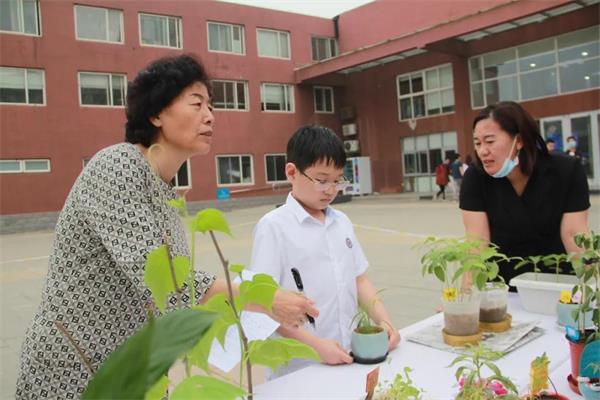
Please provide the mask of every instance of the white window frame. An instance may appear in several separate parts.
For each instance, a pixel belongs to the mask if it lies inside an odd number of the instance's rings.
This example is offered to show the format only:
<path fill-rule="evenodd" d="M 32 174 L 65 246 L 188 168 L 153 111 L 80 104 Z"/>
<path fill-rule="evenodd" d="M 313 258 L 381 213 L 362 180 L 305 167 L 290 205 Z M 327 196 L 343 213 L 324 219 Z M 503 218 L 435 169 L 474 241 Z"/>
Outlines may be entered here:
<path fill-rule="evenodd" d="M 278 183 L 287 182 L 287 176 L 285 179 L 281 180 L 276 180 L 272 181 L 268 179 L 268 163 L 267 159 L 268 157 L 277 156 L 281 156 L 285 157 L 288 155 L 285 153 L 267 153 L 265 154 L 264 155 L 265 177 L 266 183 L 271 184 Z M 285 168 L 284 170 L 284 176 L 285 174 Z M 287 164 L 287 160 L 286 158 L 286 162 Z"/>
<path fill-rule="evenodd" d="M 28 173 L 46 173 L 51 172 L 51 164 L 50 159 L 1 159 L 0 162 L 18 162 L 20 167 L 18 171 L 4 171 L 0 170 L 0 174 L 5 174 Z M 26 162 L 39 162 L 43 161 L 47 163 L 47 169 L 41 170 L 28 170 L 25 168 Z"/>
<path fill-rule="evenodd" d="M 453 68 L 452 63 L 445 63 L 428 68 L 400 74 L 396 76 L 396 85 L 398 118 L 399 122 L 406 122 L 412 119 L 416 120 L 418 119 L 429 118 L 452 114 L 456 112 L 456 101 L 455 97 Z M 423 85 L 423 90 L 419 92 L 413 93 L 411 88 L 411 93 L 402 95 L 400 93 L 400 83 L 401 79 L 407 76 L 409 77 L 409 83 L 412 87 L 412 80 L 410 76 L 421 73 Z M 440 113 L 434 114 L 427 114 L 427 94 L 438 93 L 440 94 Z M 442 112 L 442 92 L 446 91 L 451 89 L 454 100 L 454 111 Z M 424 98 L 425 115 L 414 117 L 414 103 L 412 102 L 412 98 L 418 96 L 423 96 Z M 439 87 L 431 90 L 426 88 L 426 75 L 428 71 L 437 71 Z M 402 119 L 401 99 L 411 98 L 411 109 L 413 117 L 411 118 Z M 440 71 L 442 68 L 450 66 L 451 74 L 452 77 L 450 86 L 441 86 Z"/>
<path fill-rule="evenodd" d="M 75 4 L 73 8 L 74 12 L 75 28 L 75 34 L 76 40 L 80 41 L 97 42 L 109 44 L 124 44 L 124 21 L 123 10 L 97 6 L 83 5 Z M 94 8 L 101 9 L 105 11 L 106 34 L 106 40 L 99 39 L 79 38 L 78 33 L 77 8 Z M 108 35 L 109 24 L 108 11 L 110 10 L 119 12 L 120 20 L 120 35 L 121 41 L 116 41 L 108 40 L 109 34 Z"/>
<path fill-rule="evenodd" d="M 139 42 L 140 46 L 147 47 L 161 48 L 174 49 L 182 49 L 183 47 L 182 22 L 182 18 L 177 16 L 157 14 L 148 13 L 144 12 L 138 12 L 138 26 Z M 153 17 L 162 18 L 166 19 L 166 35 L 167 41 L 169 37 L 168 30 L 168 20 L 173 19 L 176 21 L 177 31 L 176 33 L 178 44 L 177 46 L 164 45 L 150 44 L 146 44 L 142 42 L 142 31 L 141 27 L 142 23 L 142 16 L 146 16 Z"/>
<path fill-rule="evenodd" d="M 292 52 L 291 47 L 290 32 L 280 30 L 264 28 L 256 28 L 257 51 L 258 57 L 265 58 L 279 59 L 286 60 L 291 60 L 291 54 Z M 288 57 L 275 56 L 265 55 L 261 55 L 259 51 L 260 46 L 259 45 L 259 33 L 260 31 L 277 33 L 278 53 L 280 52 L 281 47 L 281 43 L 280 34 L 285 34 L 286 35 L 288 50 Z"/>
<path fill-rule="evenodd" d="M 312 61 L 317 62 L 326 60 L 335 57 L 339 54 L 339 46 L 337 38 L 327 37 L 315 36 L 311 36 L 311 40 L 310 44 L 311 48 L 311 57 Z M 326 47 L 330 52 L 331 48 L 331 42 L 335 43 L 334 44 L 335 50 L 335 55 L 331 54 L 327 57 L 322 58 L 320 59 L 316 59 L 312 58 L 313 56 L 313 39 L 320 40 L 324 40 L 328 42 Z"/>
<path fill-rule="evenodd" d="M 220 154 L 215 156 L 216 176 L 217 187 L 233 187 L 250 186 L 254 186 L 255 182 L 254 163 L 252 154 Z M 229 183 L 219 183 L 220 176 L 219 172 L 219 158 L 232 158 L 238 156 L 240 164 L 240 169 L 242 165 L 242 157 L 249 157 L 250 159 L 251 182 Z"/>
<path fill-rule="evenodd" d="M 26 102 L 22 103 L 18 102 L 6 102 L 0 101 L 0 104 L 12 105 L 23 106 L 32 106 L 37 107 L 46 106 L 46 95 L 45 74 L 45 70 L 36 68 L 28 68 L 14 67 L 2 66 L 2 68 L 22 69 L 25 77 L 25 86 L 24 88 L 25 92 Z M 42 103 L 29 103 L 29 92 L 28 94 L 29 85 L 27 72 L 28 70 L 38 71 L 42 71 L 42 85 L 43 99 Z"/>
<path fill-rule="evenodd" d="M 127 75 L 119 73 L 101 72 L 79 71 L 78 74 L 78 91 L 79 103 L 80 107 L 108 108 L 124 108 L 126 104 L 127 90 Z M 81 74 L 109 76 L 109 105 L 82 104 L 81 87 Z M 113 75 L 120 76 L 124 77 L 124 92 L 123 105 L 113 105 L 114 102 L 112 90 Z"/>
<path fill-rule="evenodd" d="M 469 80 L 469 85 L 470 105 L 473 110 L 483 109 L 487 106 L 486 91 L 485 86 L 486 82 L 494 81 L 503 78 L 515 77 L 517 82 L 517 92 L 518 98 L 513 100 L 517 102 L 526 102 L 555 97 L 563 95 L 586 92 L 600 89 L 600 87 L 595 87 L 573 91 L 561 92 L 560 75 L 560 66 L 575 62 L 577 61 L 572 60 L 565 62 L 559 61 L 558 54 L 559 50 L 558 45 L 558 38 L 564 35 L 589 28 L 579 29 L 552 37 L 554 44 L 555 65 L 545 67 L 529 72 L 520 70 L 520 60 L 518 47 L 546 39 L 536 40 L 518 45 L 480 54 L 469 58 L 468 60 Z M 529 73 L 555 69 L 557 89 L 557 94 L 528 98 L 522 100 L 522 90 L 520 77 Z M 483 57 L 487 55 L 506 50 L 513 50 L 515 55 L 516 73 L 509 74 L 494 78 L 485 78 L 483 68 Z M 474 106 L 474 98 L 472 90 L 472 84 L 482 83 L 483 106 Z M 471 60 L 479 58 L 480 65 L 482 76 L 481 80 L 474 81 L 472 75 L 471 64 Z M 560 48 L 563 50 L 581 46 L 585 44 L 594 42 L 585 42 L 573 46 Z M 585 59 L 587 60 L 597 59 L 600 64 L 600 55 Z"/>
<path fill-rule="evenodd" d="M 207 21 L 206 27 L 207 31 L 207 47 L 209 52 L 222 53 L 235 55 L 242 56 L 246 56 L 246 50 L 245 29 L 244 25 L 226 23 L 222 22 L 212 21 Z M 210 31 L 209 26 L 210 24 L 228 26 L 230 29 L 230 37 L 233 42 L 233 27 L 238 27 L 240 30 L 242 52 L 240 53 L 233 51 L 215 50 L 210 48 Z M 232 44 L 232 50 L 233 48 L 233 43 Z"/>
<path fill-rule="evenodd" d="M 38 33 L 34 34 L 22 31 L 16 31 L 4 30 L 0 29 L 0 33 L 7 34 L 12 34 L 30 36 L 38 37 L 42 36 L 42 28 L 41 11 L 40 4 L 39 0 L 35 0 L 36 4 L 37 27 Z M 24 30 L 24 21 L 23 4 L 23 0 L 19 0 L 19 16 L 21 25 Z"/>
<path fill-rule="evenodd" d="M 260 87 L 261 107 L 261 112 L 270 113 L 295 113 L 294 85 L 290 84 L 284 83 L 263 82 Z M 283 86 L 288 88 L 288 90 L 284 92 L 284 101 L 290 102 L 290 111 L 286 110 L 267 110 L 264 100 L 264 89 L 265 85 L 278 86 Z"/>
<path fill-rule="evenodd" d="M 181 187 L 178 183 L 178 178 L 179 168 L 177 171 L 174 177 L 173 178 L 174 183 L 173 187 L 176 189 L 190 189 L 193 187 L 192 186 L 191 164 L 190 159 L 187 159 L 185 163 L 181 166 L 186 165 L 187 174 L 188 180 L 188 185 L 182 186 Z"/>
<path fill-rule="evenodd" d="M 230 83 L 234 85 L 234 98 L 235 108 L 218 108 L 213 104 L 214 110 L 223 111 L 230 112 L 228 111 L 241 112 L 248 112 L 250 108 L 249 102 L 249 98 L 248 81 L 241 81 L 221 79 L 212 79 L 213 85 L 213 96 L 212 101 L 214 101 L 214 82 Z M 245 108 L 238 108 L 237 84 L 242 83 L 244 84 L 244 96 L 246 101 L 245 104 Z"/>
<path fill-rule="evenodd" d="M 314 86 L 313 89 L 313 97 L 314 111 L 315 113 L 324 114 L 334 114 L 335 112 L 334 91 L 333 87 L 325 86 Z M 317 107 L 316 97 L 316 93 L 318 90 L 322 90 L 324 94 L 326 91 L 330 92 L 331 98 L 331 107 L 332 107 L 331 111 L 323 110 L 318 110 Z"/>

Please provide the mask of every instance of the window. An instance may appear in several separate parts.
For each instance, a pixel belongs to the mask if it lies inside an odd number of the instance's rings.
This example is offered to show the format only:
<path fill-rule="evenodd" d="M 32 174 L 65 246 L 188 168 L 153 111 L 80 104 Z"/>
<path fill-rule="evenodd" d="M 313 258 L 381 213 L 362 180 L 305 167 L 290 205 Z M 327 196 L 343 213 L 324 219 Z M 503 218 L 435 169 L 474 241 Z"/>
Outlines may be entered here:
<path fill-rule="evenodd" d="M 312 57 L 313 61 L 318 61 L 334 57 L 338 55 L 338 46 L 336 38 L 324 38 L 314 37 L 311 39 L 312 49 Z"/>
<path fill-rule="evenodd" d="M 247 100 L 248 96 L 247 89 L 247 83 L 240 81 L 230 81 L 214 80 L 212 83 L 213 89 L 212 98 L 212 102 L 215 109 L 232 110 L 248 110 L 248 104 Z"/>
<path fill-rule="evenodd" d="M 124 106 L 125 102 L 126 80 L 126 75 L 98 73 L 89 73 L 79 72 L 80 100 L 80 105 L 105 106 Z"/>
<path fill-rule="evenodd" d="M 429 192 L 435 189 L 435 168 L 447 157 L 453 157 L 457 149 L 457 138 L 455 132 L 448 132 L 402 138 L 402 154 L 404 173 L 404 187 L 406 191 L 423 192 Z"/>
<path fill-rule="evenodd" d="M 501 101 L 511 100 L 520 101 L 558 95 L 564 93 L 591 89 L 600 87 L 600 35 L 599 26 L 592 27 L 550 38 L 524 44 L 513 48 L 505 49 L 471 58 L 469 61 L 472 108 L 479 108 Z"/>
<path fill-rule="evenodd" d="M 249 155 L 235 155 L 231 156 L 217 156 L 217 182 L 219 186 L 228 185 L 242 185 L 253 184 L 252 161 L 252 157 Z"/>
<path fill-rule="evenodd" d="M 292 85 L 263 83 L 261 86 L 261 111 L 268 111 L 294 112 L 294 108 L 293 89 Z"/>
<path fill-rule="evenodd" d="M 209 50 L 212 51 L 240 54 L 245 54 L 244 33 L 244 27 L 239 25 L 235 25 L 220 23 L 208 22 L 208 40 Z"/>
<path fill-rule="evenodd" d="M 314 109 L 316 113 L 334 113 L 334 93 L 333 88 L 329 87 L 313 87 L 314 101 Z"/>
<path fill-rule="evenodd" d="M 2 0 L 0 3 L 0 31 L 11 32 L 33 35 L 40 35 L 40 19 L 39 4 L 38 0 Z"/>
<path fill-rule="evenodd" d="M 190 169 L 190 161 L 189 159 L 178 169 L 177 173 L 171 182 L 172 186 L 179 189 L 186 189 L 191 188 Z"/>
<path fill-rule="evenodd" d="M 258 53 L 259 57 L 281 58 L 290 59 L 289 42 L 289 32 L 261 29 L 257 29 Z"/>
<path fill-rule="evenodd" d="M 265 159 L 267 183 L 272 183 L 277 182 L 288 181 L 285 173 L 286 155 L 284 154 L 266 154 Z"/>
<path fill-rule="evenodd" d="M 397 85 L 399 116 L 399 120 L 404 120 L 454 112 L 454 101 L 452 68 L 451 64 L 398 76 L 397 79 Z"/>
<path fill-rule="evenodd" d="M 26 159 L 24 160 L 0 160 L 0 173 L 35 173 L 50 172 L 50 160 L 46 159 Z"/>
<path fill-rule="evenodd" d="M 76 39 L 80 40 L 87 40 L 108 42 L 119 43 L 123 43 L 123 12 L 119 10 L 76 5 L 75 10 Z"/>
<path fill-rule="evenodd" d="M 140 34 L 140 43 L 143 45 L 164 47 L 177 48 L 182 48 L 181 31 L 181 18 L 177 17 L 145 14 L 139 14 Z"/>
<path fill-rule="evenodd" d="M 43 70 L 6 67 L 0 67 L 0 103 L 11 104 L 45 104 L 45 79 Z"/>

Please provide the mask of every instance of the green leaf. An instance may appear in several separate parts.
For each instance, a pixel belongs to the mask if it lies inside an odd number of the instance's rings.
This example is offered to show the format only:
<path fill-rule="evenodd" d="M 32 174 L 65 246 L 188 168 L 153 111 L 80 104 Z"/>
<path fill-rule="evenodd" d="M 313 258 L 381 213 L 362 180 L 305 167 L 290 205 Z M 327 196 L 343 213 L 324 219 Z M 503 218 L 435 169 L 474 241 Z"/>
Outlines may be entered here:
<path fill-rule="evenodd" d="M 253 276 L 252 281 L 245 281 L 240 284 L 239 289 L 239 293 L 240 303 L 243 309 L 248 304 L 255 304 L 260 305 L 271 311 L 274 297 L 278 287 L 278 285 L 270 275 L 264 274 L 257 274 Z"/>
<path fill-rule="evenodd" d="M 283 365 L 286 365 L 291 359 L 298 358 L 310 359 L 320 361 L 320 357 L 313 348 L 293 339 L 281 338 L 276 339 L 258 340 L 250 342 L 249 349 L 249 358 L 252 364 L 257 364 L 264 365 L 274 370 Z"/>
<path fill-rule="evenodd" d="M 144 274 L 144 280 L 151 292 L 156 305 L 163 314 L 166 308 L 166 301 L 168 296 L 180 288 L 190 273 L 190 264 L 188 258 L 179 256 L 172 259 L 175 272 L 175 278 L 177 282 L 177 287 L 175 287 L 171 270 L 166 246 L 162 245 L 151 252 L 147 257 Z"/>
<path fill-rule="evenodd" d="M 209 208 L 198 212 L 191 226 L 193 230 L 198 232 L 205 233 L 209 231 L 216 231 L 224 233 L 230 236 L 232 236 L 229 226 L 222 212 L 216 209 Z"/>
<path fill-rule="evenodd" d="M 177 209 L 179 211 L 180 215 L 187 215 L 187 205 L 184 197 L 180 197 L 176 199 L 172 199 L 167 202 L 167 204 L 173 208 Z"/>
<path fill-rule="evenodd" d="M 482 291 L 485 286 L 487 281 L 487 275 L 482 273 L 478 273 L 475 278 L 475 282 L 478 289 Z"/>
<path fill-rule="evenodd" d="M 163 375 L 158 382 L 147 391 L 145 395 L 144 400 L 161 400 L 166 394 L 169 383 L 169 379 L 167 375 Z"/>
<path fill-rule="evenodd" d="M 230 264 L 229 269 L 231 272 L 241 274 L 245 267 L 243 264 Z"/>
<path fill-rule="evenodd" d="M 440 266 L 436 266 L 434 269 L 434 273 L 437 278 L 442 282 L 445 282 L 445 273 L 444 269 Z"/>
<path fill-rule="evenodd" d="M 182 381 L 175 389 L 170 399 L 175 400 L 203 399 L 220 400 L 234 400 L 246 396 L 247 392 L 239 387 L 213 377 L 203 376 L 192 376 Z"/>
<path fill-rule="evenodd" d="M 217 316 L 213 313 L 191 309 L 183 309 L 171 312 L 157 319 L 151 317 L 149 323 L 132 336 L 112 353 L 94 376 L 82 397 L 84 399 L 113 399 L 130 398 L 141 399 L 164 376 L 175 361 L 192 348 L 209 328 Z"/>

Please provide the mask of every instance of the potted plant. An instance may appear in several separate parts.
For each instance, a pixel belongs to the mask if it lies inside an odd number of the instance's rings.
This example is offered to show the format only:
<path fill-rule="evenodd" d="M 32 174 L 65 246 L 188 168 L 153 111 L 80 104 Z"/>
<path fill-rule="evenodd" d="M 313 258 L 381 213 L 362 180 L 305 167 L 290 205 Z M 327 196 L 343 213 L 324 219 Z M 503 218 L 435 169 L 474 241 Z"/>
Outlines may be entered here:
<path fill-rule="evenodd" d="M 502 332 L 508 330 L 511 325 L 511 316 L 507 313 L 508 285 L 501 279 L 500 281 L 488 282 L 482 292 L 479 317 L 480 327 L 483 331 Z"/>
<path fill-rule="evenodd" d="M 531 363 L 530 368 L 530 392 L 522 398 L 525 400 L 569 400 L 566 396 L 558 393 L 549 377 L 549 360 L 545 353 L 541 356 L 537 356 Z M 553 387 L 555 392 L 548 392 L 548 381 Z"/>
<path fill-rule="evenodd" d="M 571 373 L 567 378 L 571 387 L 575 392 L 579 393 L 577 378 L 580 374 L 580 359 L 585 347 L 590 346 L 596 347 L 600 338 L 600 236 L 592 231 L 588 234 L 582 233 L 576 235 L 574 239 L 577 246 L 581 248 L 583 252 L 570 255 L 570 259 L 579 283 L 573 288 L 572 295 L 576 296 L 580 292 L 581 298 L 580 304 L 574 312 L 574 316 L 578 329 L 567 328 L 566 337 L 569 343 L 571 360 Z M 587 330 L 584 314 L 592 312 L 592 327 Z"/>
<path fill-rule="evenodd" d="M 442 306 L 444 314 L 444 325 L 443 334 L 444 340 L 447 344 L 459 346 L 477 343 L 481 336 L 479 330 L 480 302 L 480 292 L 486 287 L 486 283 L 496 278 L 499 269 L 497 261 L 506 257 L 498 252 L 497 247 L 493 245 L 484 247 L 482 241 L 470 237 L 454 238 L 441 238 L 429 237 L 420 245 L 428 249 L 421 259 L 423 275 L 432 274 L 442 283 Z"/>
<path fill-rule="evenodd" d="M 408 367 L 404 367 L 403 373 L 397 373 L 392 383 L 390 384 L 386 381 L 378 385 L 378 389 L 373 398 L 375 400 L 418 400 L 422 399 L 423 390 L 414 386 L 409 374 L 413 371 Z"/>
<path fill-rule="evenodd" d="M 387 331 L 373 321 L 369 315 L 368 310 L 360 306 L 358 311 L 351 322 L 352 326 L 356 322 L 356 327 L 352 330 L 351 343 L 352 356 L 355 362 L 365 364 L 373 364 L 381 362 L 386 359 L 388 351 L 388 338 Z"/>
<path fill-rule="evenodd" d="M 579 291 L 573 296 L 571 291 L 564 290 L 561 291 L 559 300 L 556 307 L 557 319 L 558 324 L 562 326 L 570 326 L 575 327 L 579 324 L 575 320 L 575 315 L 577 314 L 577 310 L 581 301 L 581 292 Z M 589 329 L 593 324 L 592 320 L 593 312 L 588 310 L 584 315 L 584 326 Z"/>
<path fill-rule="evenodd" d="M 501 357 L 505 354 L 501 352 L 490 351 L 481 345 L 477 346 L 470 346 L 465 354 L 456 357 L 448 367 L 452 367 L 458 365 L 455 376 L 459 385 L 459 392 L 455 399 L 460 400 L 469 400 L 518 399 L 516 386 L 510 379 L 502 374 L 500 370 L 493 362 Z M 492 374 L 486 377 L 484 376 L 485 370 L 489 370 Z"/>
<path fill-rule="evenodd" d="M 524 309 L 531 312 L 549 315 L 553 315 L 556 311 L 556 305 L 559 299 L 561 291 L 568 290 L 570 292 L 577 283 L 577 278 L 572 275 L 560 274 L 560 263 L 566 260 L 566 256 L 562 255 L 550 254 L 545 256 L 537 255 L 524 258 L 516 257 L 514 258 L 520 261 L 515 265 L 515 269 L 519 269 L 531 264 L 533 267 L 533 272 L 526 272 L 516 276 L 510 280 L 509 285 L 517 287 L 519 298 Z M 555 273 L 547 273 L 541 272 L 539 265 L 555 266 Z"/>

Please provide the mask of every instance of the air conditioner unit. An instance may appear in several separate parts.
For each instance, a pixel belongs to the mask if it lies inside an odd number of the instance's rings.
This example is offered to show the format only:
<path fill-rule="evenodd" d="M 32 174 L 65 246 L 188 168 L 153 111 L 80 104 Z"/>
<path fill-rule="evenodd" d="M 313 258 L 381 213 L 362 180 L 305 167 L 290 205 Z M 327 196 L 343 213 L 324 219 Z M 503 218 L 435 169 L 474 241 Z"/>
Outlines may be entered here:
<path fill-rule="evenodd" d="M 359 147 L 359 141 L 357 140 L 347 140 L 345 141 L 344 142 L 344 148 L 346 152 L 347 153 L 351 153 L 358 152 L 360 148 Z"/>
<path fill-rule="evenodd" d="M 348 124 L 342 125 L 342 131 L 344 136 L 351 136 L 357 134 L 357 127 L 355 123 L 351 123 L 353 124 Z"/>

